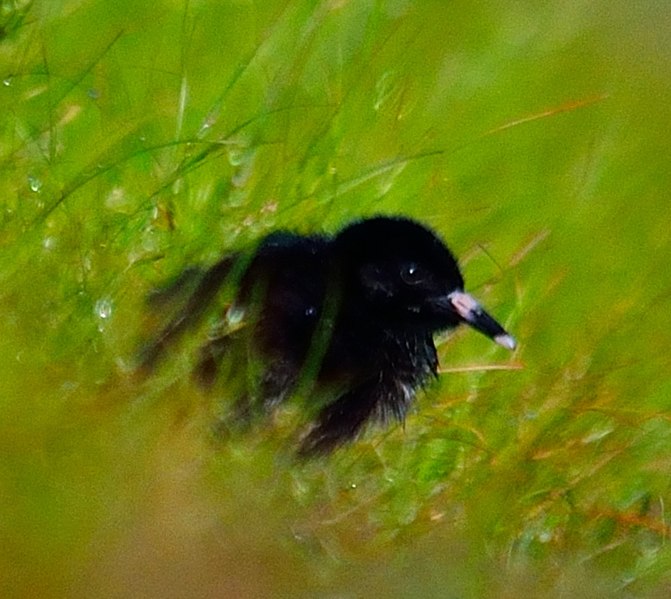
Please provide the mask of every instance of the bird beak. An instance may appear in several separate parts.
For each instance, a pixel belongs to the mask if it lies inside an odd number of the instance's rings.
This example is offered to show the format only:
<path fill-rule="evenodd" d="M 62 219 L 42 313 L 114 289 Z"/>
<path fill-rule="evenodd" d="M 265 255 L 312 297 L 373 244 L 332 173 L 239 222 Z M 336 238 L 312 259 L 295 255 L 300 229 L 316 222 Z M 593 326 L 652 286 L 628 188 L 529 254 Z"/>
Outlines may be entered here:
<path fill-rule="evenodd" d="M 507 333 L 499 323 L 485 311 L 479 303 L 470 295 L 462 291 L 458 290 L 450 293 L 447 297 L 451 307 L 464 322 L 489 337 L 498 344 L 510 350 L 516 349 L 516 340 L 511 335 Z"/>

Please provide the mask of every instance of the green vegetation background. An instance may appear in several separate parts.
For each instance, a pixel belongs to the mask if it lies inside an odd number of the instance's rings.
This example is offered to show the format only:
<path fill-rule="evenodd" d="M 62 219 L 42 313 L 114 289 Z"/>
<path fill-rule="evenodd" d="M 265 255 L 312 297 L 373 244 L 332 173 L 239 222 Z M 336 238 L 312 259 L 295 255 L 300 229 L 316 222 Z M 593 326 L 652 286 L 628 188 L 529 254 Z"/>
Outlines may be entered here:
<path fill-rule="evenodd" d="M 196 597 L 373 597 L 668 596 L 671 579 L 666 505 L 671 503 L 671 357 L 670 211 L 671 19 L 668 3 L 578 0 L 533 2 L 164 0 L 150 3 L 106 0 L 1 0 L 0 7 L 0 592 L 1 596 Z M 244 245 L 274 227 L 332 231 L 351 218 L 379 212 L 409 214 L 434 226 L 462 259 L 468 287 L 518 336 L 519 348 L 513 356 L 472 332 L 461 331 L 439 346 L 445 373 L 401 429 L 370 431 L 364 440 L 326 460 L 297 466 L 287 449 L 296 413 L 241 438 L 216 441 L 209 430 L 215 401 L 200 394 L 186 377 L 189 351 L 178 351 L 156 377 L 141 382 L 129 372 L 134 348 L 148 329 L 144 295 L 188 264 L 213 261 L 222 251 Z"/>

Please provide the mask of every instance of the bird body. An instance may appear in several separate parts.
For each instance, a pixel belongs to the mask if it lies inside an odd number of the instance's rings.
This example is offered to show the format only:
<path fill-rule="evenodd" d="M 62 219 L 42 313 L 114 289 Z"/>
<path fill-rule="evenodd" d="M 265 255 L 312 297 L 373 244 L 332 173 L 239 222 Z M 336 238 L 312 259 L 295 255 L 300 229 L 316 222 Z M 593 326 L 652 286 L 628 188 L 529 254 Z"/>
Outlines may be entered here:
<path fill-rule="evenodd" d="M 326 453 L 357 436 L 369 421 L 403 420 L 418 391 L 437 375 L 438 359 L 432 336 L 465 322 L 512 350 L 516 342 L 463 289 L 464 283 L 455 258 L 434 232 L 414 220 L 396 217 L 377 217 L 351 223 L 333 237 L 320 235 L 306 236 L 277 231 L 263 238 L 244 266 L 232 305 L 228 308 L 228 320 L 245 320 L 245 341 L 259 361 L 261 373 L 253 398 L 245 398 L 249 405 L 269 407 L 281 402 L 307 380 L 316 388 L 330 386 L 341 391 L 322 407 L 308 433 L 303 437 L 300 452 L 306 455 Z M 145 353 L 145 364 L 152 364 L 171 340 L 184 331 L 201 315 L 231 272 L 231 265 L 241 257 L 227 257 L 205 272 L 183 311 L 174 319 Z M 202 381 L 215 381 L 222 356 L 229 352 L 231 334 L 224 328 L 203 345 L 196 372 Z"/>

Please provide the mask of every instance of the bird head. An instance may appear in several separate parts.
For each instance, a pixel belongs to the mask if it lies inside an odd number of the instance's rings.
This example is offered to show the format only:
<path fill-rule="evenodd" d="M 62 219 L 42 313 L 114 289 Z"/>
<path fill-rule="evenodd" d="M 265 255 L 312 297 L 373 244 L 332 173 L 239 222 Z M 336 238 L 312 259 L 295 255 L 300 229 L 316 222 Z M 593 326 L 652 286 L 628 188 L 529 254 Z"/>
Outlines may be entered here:
<path fill-rule="evenodd" d="M 340 232 L 334 242 L 336 259 L 346 288 L 344 295 L 364 318 L 368 316 L 391 327 L 406 326 L 424 328 L 432 332 L 453 328 L 464 322 L 502 345 L 510 349 L 515 348 L 515 341 L 480 305 L 473 297 L 464 291 L 464 282 L 456 260 L 450 251 L 435 233 L 426 227 L 410 219 L 386 217 L 377 217 L 353 223 Z"/>

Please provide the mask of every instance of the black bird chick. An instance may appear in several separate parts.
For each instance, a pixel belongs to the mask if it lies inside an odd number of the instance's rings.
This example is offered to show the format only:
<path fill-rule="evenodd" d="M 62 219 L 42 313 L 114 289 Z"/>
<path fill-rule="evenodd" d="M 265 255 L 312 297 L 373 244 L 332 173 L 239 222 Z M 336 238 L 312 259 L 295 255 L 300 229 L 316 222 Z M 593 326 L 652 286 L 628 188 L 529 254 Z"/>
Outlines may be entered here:
<path fill-rule="evenodd" d="M 402 421 L 417 392 L 437 375 L 438 359 L 432 335 L 466 323 L 508 349 L 515 349 L 515 341 L 464 289 L 464 282 L 455 258 L 433 231 L 413 220 L 396 217 L 376 217 L 349 224 L 334 237 L 276 232 L 265 237 L 242 268 L 234 301 L 227 313 L 228 324 L 244 321 L 245 338 L 263 369 L 253 398 L 245 398 L 250 407 L 268 407 L 279 403 L 306 380 L 339 391 L 320 411 L 301 445 L 301 455 L 325 454 L 343 443 L 354 439 L 368 422 Z M 144 353 L 144 366 L 152 366 L 169 342 L 197 321 L 204 313 L 242 257 L 233 254 L 202 273 L 184 309 Z M 202 349 L 196 372 L 202 381 L 214 380 L 220 361 L 229 348 L 231 338 L 239 335 L 222 328 Z"/>

